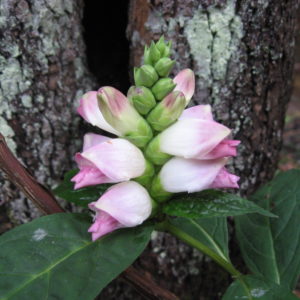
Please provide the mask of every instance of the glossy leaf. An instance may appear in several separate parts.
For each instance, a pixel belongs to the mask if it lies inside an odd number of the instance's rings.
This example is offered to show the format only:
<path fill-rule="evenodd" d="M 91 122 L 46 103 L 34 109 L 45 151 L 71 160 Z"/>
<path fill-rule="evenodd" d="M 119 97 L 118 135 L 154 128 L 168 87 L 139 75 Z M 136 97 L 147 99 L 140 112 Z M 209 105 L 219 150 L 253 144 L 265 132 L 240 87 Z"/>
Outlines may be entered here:
<path fill-rule="evenodd" d="M 209 248 L 213 251 L 219 256 L 229 262 L 228 247 L 228 237 L 227 220 L 223 217 L 216 218 L 211 218 L 200 219 L 180 218 L 176 218 L 169 220 L 172 224 L 188 234 Z"/>
<path fill-rule="evenodd" d="M 75 176 L 79 169 L 75 169 L 70 171 L 65 174 L 63 182 L 57 187 L 52 191 L 55 195 L 63 199 L 73 203 L 79 206 L 87 207 L 89 203 L 98 200 L 103 193 L 112 185 L 110 184 L 104 184 L 93 186 L 82 188 L 74 191 L 74 183 L 70 181 L 73 176 Z"/>
<path fill-rule="evenodd" d="M 62 300 L 66 299 L 79 300 L 93 300 L 105 286 L 131 264 L 141 253 L 149 241 L 152 230 L 152 225 L 144 225 L 137 227 L 118 230 L 92 243 L 90 235 L 87 231 L 91 220 L 86 215 L 61 213 L 40 218 L 32 222 L 18 227 L 6 233 L 0 237 L 0 300 L 30 300 L 53 299 Z"/>
<path fill-rule="evenodd" d="M 286 284 L 290 289 L 294 288 L 300 273 L 300 174 L 300 170 L 293 170 L 279 174 L 268 184 L 261 188 L 252 198 L 256 203 L 276 214 L 279 218 L 268 218 L 257 215 L 248 215 L 235 218 L 237 236 L 241 249 L 243 257 L 247 265 L 252 272 L 262 276 L 278 284 Z"/>
<path fill-rule="evenodd" d="M 250 300 L 254 299 L 267 300 L 295 300 L 299 298 L 294 295 L 287 287 L 278 285 L 273 282 L 267 282 L 263 279 L 258 277 L 247 275 L 249 276 L 243 276 L 241 277 L 243 284 L 240 280 L 236 280 L 231 284 L 222 298 L 222 300 Z"/>
<path fill-rule="evenodd" d="M 169 215 L 182 217 L 193 218 L 222 217 L 240 215 L 250 213 L 258 213 L 266 216 L 270 216 L 274 217 L 274 215 L 260 207 L 251 201 L 249 201 L 236 195 L 216 190 L 206 190 L 199 193 L 189 194 L 183 194 L 172 199 L 164 205 L 163 212 Z"/>

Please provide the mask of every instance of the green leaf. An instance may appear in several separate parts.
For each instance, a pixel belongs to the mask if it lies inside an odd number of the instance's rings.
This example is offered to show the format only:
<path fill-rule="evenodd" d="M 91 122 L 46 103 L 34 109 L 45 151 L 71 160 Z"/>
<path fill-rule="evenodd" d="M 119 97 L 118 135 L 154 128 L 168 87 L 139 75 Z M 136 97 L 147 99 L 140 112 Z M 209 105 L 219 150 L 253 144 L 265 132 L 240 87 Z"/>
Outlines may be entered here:
<path fill-rule="evenodd" d="M 134 228 L 120 229 L 96 241 L 92 242 L 87 230 L 90 225 L 90 218 L 82 214 L 71 214 L 61 213 L 36 219 L 32 222 L 18 227 L 6 233 L 0 237 L 0 300 L 31 300 L 52 299 L 63 300 L 67 299 L 78 300 L 93 300 L 104 287 L 130 265 L 141 253 L 149 241 L 153 226 L 145 224 Z"/>
<path fill-rule="evenodd" d="M 82 188 L 74 191 L 74 183 L 69 180 L 80 170 L 75 169 L 71 170 L 65 174 L 63 182 L 57 187 L 52 191 L 55 195 L 65 200 L 73 203 L 79 206 L 87 207 L 89 203 L 98 200 L 103 193 L 112 185 L 110 184 L 104 184 Z"/>
<path fill-rule="evenodd" d="M 241 280 L 236 280 L 231 284 L 222 298 L 222 300 L 243 300 L 247 299 L 252 300 L 256 299 L 265 300 L 295 300 L 299 298 L 294 295 L 287 287 L 278 285 L 273 282 L 268 282 L 261 278 L 250 275 L 245 276 L 241 276 Z"/>
<path fill-rule="evenodd" d="M 242 216 L 235 218 L 237 236 L 241 249 L 243 257 L 247 265 L 252 272 L 262 276 L 278 284 L 286 284 L 290 289 L 294 288 L 300 273 L 300 226 L 299 222 L 300 210 L 300 170 L 293 170 L 279 174 L 268 184 L 261 188 L 252 198 L 257 204 L 271 211 L 279 217 L 270 219 L 259 215 L 252 215 Z"/>
<path fill-rule="evenodd" d="M 227 221 L 225 217 L 200 219 L 180 218 L 175 218 L 170 220 L 171 224 L 177 227 L 203 244 L 210 249 L 217 255 L 223 258 L 224 260 L 229 261 L 228 248 L 228 236 Z"/>
<path fill-rule="evenodd" d="M 260 207 L 251 201 L 249 201 L 236 195 L 216 190 L 206 190 L 199 193 L 191 194 L 183 194 L 172 199 L 164 205 L 163 212 L 169 215 L 174 216 L 192 218 L 224 217 L 240 215 L 250 213 L 258 213 L 267 216 L 273 217 L 276 216 Z"/>

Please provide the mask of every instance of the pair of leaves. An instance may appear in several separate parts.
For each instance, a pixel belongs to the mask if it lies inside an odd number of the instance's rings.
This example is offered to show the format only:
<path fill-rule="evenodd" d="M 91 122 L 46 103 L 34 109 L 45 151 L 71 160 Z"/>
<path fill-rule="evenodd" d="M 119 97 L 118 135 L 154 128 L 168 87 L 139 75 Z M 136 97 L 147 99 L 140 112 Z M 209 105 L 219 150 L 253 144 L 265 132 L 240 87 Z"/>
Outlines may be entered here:
<path fill-rule="evenodd" d="M 243 257 L 250 271 L 271 281 L 277 284 L 283 284 L 292 290 L 295 286 L 300 273 L 300 174 L 300 170 L 290 170 L 275 177 L 273 181 L 261 188 L 252 198 L 257 204 L 269 210 L 273 213 L 279 216 L 279 218 L 268 218 L 258 215 L 250 215 L 240 216 L 235 219 L 237 236 L 239 242 Z"/>
<path fill-rule="evenodd" d="M 101 196 L 112 184 L 104 184 L 93 186 L 82 188 L 74 191 L 74 183 L 70 181 L 72 177 L 74 177 L 78 173 L 79 169 L 75 169 L 70 171 L 65 174 L 63 182 L 57 187 L 53 191 L 54 194 L 59 197 L 75 204 L 79 206 L 87 207 L 90 202 L 97 201 Z"/>
<path fill-rule="evenodd" d="M 104 287 L 130 265 L 141 253 L 149 241 L 153 227 L 148 224 L 137 227 L 118 230 L 96 241 L 92 242 L 87 230 L 90 225 L 90 218 L 83 214 L 71 214 L 61 213 L 40 218 L 11 230 L 0 237 L 0 300 L 6 300 L 10 299 L 18 300 L 52 299 L 93 300 Z"/>

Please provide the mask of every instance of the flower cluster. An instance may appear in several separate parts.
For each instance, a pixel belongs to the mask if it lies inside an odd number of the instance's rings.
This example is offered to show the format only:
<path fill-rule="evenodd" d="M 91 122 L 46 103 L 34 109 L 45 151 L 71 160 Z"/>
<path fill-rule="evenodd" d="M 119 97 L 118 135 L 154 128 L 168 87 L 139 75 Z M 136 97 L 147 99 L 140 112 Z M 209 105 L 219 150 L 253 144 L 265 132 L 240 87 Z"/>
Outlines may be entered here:
<path fill-rule="evenodd" d="M 170 59 L 170 44 L 161 39 L 156 43 L 152 42 L 150 47 L 145 46 L 144 65 L 134 69 L 134 77 L 135 85 L 129 89 L 127 97 L 113 87 L 103 87 L 98 90 L 86 93 L 80 101 L 78 112 L 87 122 L 117 136 L 113 138 L 91 133 L 85 134 L 83 151 L 76 154 L 75 159 L 80 170 L 72 180 L 75 184 L 75 189 L 103 183 L 117 183 L 108 189 L 97 202 L 93 202 L 89 206 L 95 213 L 94 223 L 89 230 L 94 240 L 118 228 L 137 226 L 150 217 L 155 204 L 171 199 L 173 193 L 184 192 L 190 193 L 212 188 L 237 188 L 239 177 L 229 173 L 225 168 L 228 158 L 236 155 L 236 148 L 240 141 L 227 139 L 231 131 L 213 119 L 210 105 L 200 105 L 185 109 L 193 95 L 195 87 L 195 79 L 193 71 L 189 69 L 182 70 L 173 80 L 168 76 L 175 62 Z"/>

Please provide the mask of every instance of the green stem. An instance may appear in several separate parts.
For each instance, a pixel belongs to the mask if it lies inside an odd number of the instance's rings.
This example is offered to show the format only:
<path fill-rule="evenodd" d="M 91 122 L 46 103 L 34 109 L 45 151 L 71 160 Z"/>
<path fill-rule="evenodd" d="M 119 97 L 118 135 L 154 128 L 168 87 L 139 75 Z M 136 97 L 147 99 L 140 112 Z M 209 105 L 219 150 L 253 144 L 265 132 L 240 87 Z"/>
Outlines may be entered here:
<path fill-rule="evenodd" d="M 166 231 L 172 234 L 181 240 L 193 247 L 212 258 L 214 261 L 227 271 L 235 278 L 240 281 L 241 285 L 244 287 L 246 294 L 247 292 L 248 299 L 252 299 L 247 283 L 243 280 L 242 275 L 232 264 L 231 262 L 221 257 L 208 247 L 197 240 L 185 232 L 173 225 L 169 221 L 165 221 L 157 225 L 158 230 Z"/>
<path fill-rule="evenodd" d="M 198 250 L 212 258 L 212 259 L 231 274 L 232 276 L 237 278 L 241 276 L 242 274 L 237 270 L 235 268 L 231 263 L 220 256 L 213 251 L 208 247 L 197 240 L 185 232 L 176 227 L 166 220 L 165 222 L 161 224 L 162 226 L 161 228 L 167 231 Z"/>

